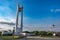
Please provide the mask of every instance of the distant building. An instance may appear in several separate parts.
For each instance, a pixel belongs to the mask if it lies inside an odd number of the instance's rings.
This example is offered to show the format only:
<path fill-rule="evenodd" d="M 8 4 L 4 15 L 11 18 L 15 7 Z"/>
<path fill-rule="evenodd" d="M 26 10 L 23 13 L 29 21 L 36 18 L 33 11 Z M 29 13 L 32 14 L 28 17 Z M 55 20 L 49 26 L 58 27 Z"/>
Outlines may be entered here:
<path fill-rule="evenodd" d="M 36 34 L 29 32 L 26 31 L 21 33 L 25 36 L 32 36 Z"/>

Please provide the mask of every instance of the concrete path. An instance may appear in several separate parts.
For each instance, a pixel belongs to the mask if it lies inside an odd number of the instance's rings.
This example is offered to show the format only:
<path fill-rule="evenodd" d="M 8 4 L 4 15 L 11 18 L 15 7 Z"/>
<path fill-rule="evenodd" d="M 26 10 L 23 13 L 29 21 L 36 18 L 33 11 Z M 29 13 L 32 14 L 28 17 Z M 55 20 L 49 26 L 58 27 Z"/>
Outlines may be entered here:
<path fill-rule="evenodd" d="M 20 40 L 60 40 L 60 39 L 50 39 L 38 38 L 24 38 L 22 39 L 17 39 Z"/>
<path fill-rule="evenodd" d="M 49 38 L 37 37 L 39 36 L 35 37 L 29 36 L 28 37 L 20 39 L 17 40 L 60 40 L 60 38 Z"/>

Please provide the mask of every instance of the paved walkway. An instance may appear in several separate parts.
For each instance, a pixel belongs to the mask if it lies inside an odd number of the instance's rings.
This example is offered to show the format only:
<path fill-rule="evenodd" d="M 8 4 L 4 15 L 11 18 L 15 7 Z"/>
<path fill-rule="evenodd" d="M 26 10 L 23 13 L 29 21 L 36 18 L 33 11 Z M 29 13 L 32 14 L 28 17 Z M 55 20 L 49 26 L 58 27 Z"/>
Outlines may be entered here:
<path fill-rule="evenodd" d="M 25 38 L 39 38 L 50 39 L 55 39 L 50 37 L 45 37 L 35 36 L 28 36 Z M 60 38 L 56 38 L 56 39 L 60 39 Z"/>
<path fill-rule="evenodd" d="M 57 38 L 53 39 L 49 39 L 39 38 L 25 38 L 21 39 L 17 39 L 20 40 L 60 40 L 60 39 L 55 39 Z"/>
<path fill-rule="evenodd" d="M 17 39 L 20 40 L 60 40 L 60 38 L 45 38 L 36 36 L 32 37 L 33 36 L 28 36 L 28 37 L 21 39 Z"/>

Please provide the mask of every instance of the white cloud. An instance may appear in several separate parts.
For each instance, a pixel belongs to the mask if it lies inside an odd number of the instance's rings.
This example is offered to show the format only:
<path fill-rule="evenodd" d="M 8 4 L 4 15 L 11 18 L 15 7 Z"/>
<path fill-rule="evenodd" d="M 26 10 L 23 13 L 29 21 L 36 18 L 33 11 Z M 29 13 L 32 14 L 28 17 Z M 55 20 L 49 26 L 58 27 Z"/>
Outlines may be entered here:
<path fill-rule="evenodd" d="M 14 5 L 16 5 L 15 0 L 14 0 L 14 3 L 12 1 L 8 1 L 8 0 L 0 0 L 0 4 L 2 4 L 2 6 L 0 6 L 0 22 L 15 23 L 16 22 L 16 19 L 15 18 L 16 18 L 16 16 L 13 16 L 16 15 L 15 11 L 11 8 L 10 7 L 14 7 Z M 0 28 L 3 28 L 3 29 L 12 29 L 13 25 L 11 26 L 7 24 L 0 24 Z M 20 19 L 19 19 L 19 22 L 20 22 Z M 15 13 L 15 14 L 14 13 Z M 13 14 L 14 14 L 14 15 Z M 15 27 L 15 26 L 14 27 Z"/>
<path fill-rule="evenodd" d="M 8 29 L 13 30 L 13 27 L 15 26 L 12 26 L 4 24 L 0 24 L 0 28 L 3 28 L 1 29 L 0 30 L 10 30 Z"/>
<path fill-rule="evenodd" d="M 16 23 L 16 19 L 11 17 L 7 17 L 7 19 L 3 17 L 0 17 L 0 22 L 4 22 L 9 23 L 7 24 L 0 24 L 0 28 L 6 29 L 4 30 L 11 29 L 12 30 L 14 26 L 15 28 L 15 25 L 8 25 L 10 23 Z M 24 17 L 23 22 L 24 20 L 24 25 L 26 21 L 27 23 L 28 18 Z M 20 17 L 19 20 L 19 26 L 20 28 L 21 19 Z"/>
<path fill-rule="evenodd" d="M 55 9 L 50 9 L 51 12 L 55 11 L 53 10 Z"/>
<path fill-rule="evenodd" d="M 11 19 L 13 18 L 9 19 L 9 18 L 6 19 L 2 17 L 0 17 L 0 22 L 11 22 L 15 23 L 15 19 Z"/>
<path fill-rule="evenodd" d="M 15 19 L 12 14 L 13 13 L 14 13 L 12 9 L 11 9 L 7 6 L 8 7 L 4 6 L 0 6 L 0 22 L 4 22 L 11 23 L 15 23 Z M 12 25 L 13 26 L 11 26 L 7 24 L 0 24 L 0 28 L 4 28 L 1 30 L 6 30 L 11 29 L 12 31 L 13 27 L 16 27 Z"/>
<path fill-rule="evenodd" d="M 60 12 L 60 9 L 56 9 L 55 12 Z"/>
<path fill-rule="evenodd" d="M 52 27 L 53 24 L 55 24 L 56 25 L 56 28 L 60 28 L 59 26 L 60 26 L 60 18 L 57 18 L 57 17 L 54 18 L 54 17 L 47 17 L 47 18 L 42 18 L 42 19 L 32 19 L 32 18 L 27 21 L 28 23 L 26 25 L 24 25 L 24 29 L 27 30 L 31 31 L 31 30 L 50 30 L 51 29 L 50 27 Z M 57 19 L 56 18 L 57 18 Z M 54 29 L 53 30 L 54 30 Z M 57 29 L 58 30 L 58 29 Z"/>
<path fill-rule="evenodd" d="M 60 9 L 50 9 L 51 12 L 56 12 L 54 13 L 60 12 Z"/>
<path fill-rule="evenodd" d="M 11 29 L 12 30 L 14 26 L 15 28 L 15 25 L 8 25 L 10 22 L 11 23 L 15 23 L 15 21 L 16 20 L 12 19 L 8 19 L 8 20 L 4 18 L 0 17 L 0 22 L 6 22 L 7 22 L 8 24 L 3 24 L 0 23 L 0 28 L 3 28 L 0 30 L 6 30 Z M 13 22 L 12 20 L 13 20 L 14 20 Z"/>

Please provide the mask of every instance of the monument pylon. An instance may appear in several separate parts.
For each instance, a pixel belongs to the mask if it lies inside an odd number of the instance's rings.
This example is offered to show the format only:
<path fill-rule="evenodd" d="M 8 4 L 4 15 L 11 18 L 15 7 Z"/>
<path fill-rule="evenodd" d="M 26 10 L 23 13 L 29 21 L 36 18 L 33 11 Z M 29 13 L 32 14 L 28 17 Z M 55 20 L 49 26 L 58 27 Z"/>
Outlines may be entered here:
<path fill-rule="evenodd" d="M 20 4 L 20 0 L 18 0 L 17 8 L 16 13 L 16 20 L 15 31 L 15 35 L 20 35 L 21 31 L 22 33 L 23 21 L 23 4 L 21 8 Z M 21 12 L 21 22 L 20 27 L 18 27 L 19 23 L 18 25 L 19 17 L 19 12 Z"/>

